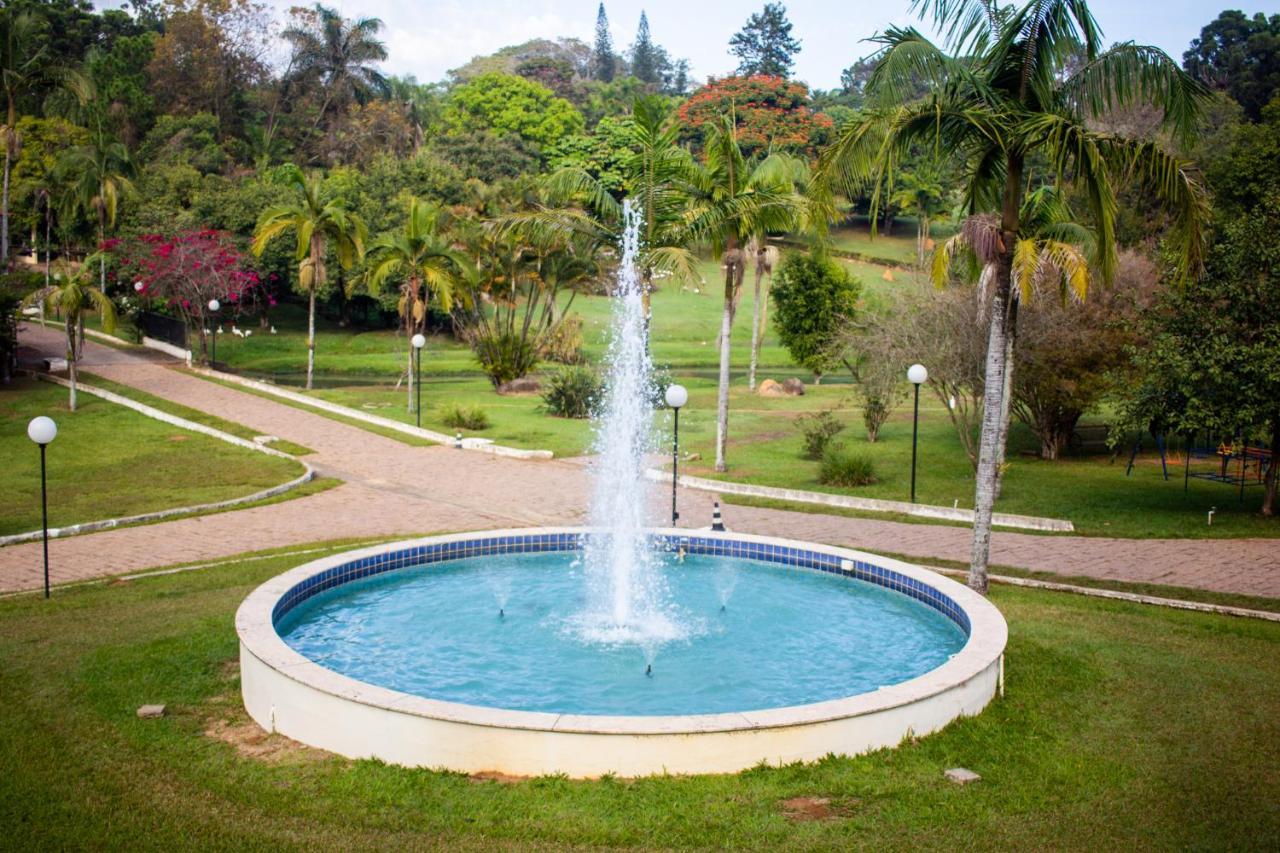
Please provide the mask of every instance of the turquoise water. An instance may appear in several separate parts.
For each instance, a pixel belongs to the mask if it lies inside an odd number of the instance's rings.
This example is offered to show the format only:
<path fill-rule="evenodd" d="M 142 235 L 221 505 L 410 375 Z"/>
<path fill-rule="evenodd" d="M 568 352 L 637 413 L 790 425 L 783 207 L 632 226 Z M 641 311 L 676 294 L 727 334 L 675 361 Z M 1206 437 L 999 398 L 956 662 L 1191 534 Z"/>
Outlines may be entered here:
<path fill-rule="evenodd" d="M 276 627 L 285 642 L 311 660 L 355 679 L 430 698 L 516 710 L 603 715 L 662 715 L 714 713 L 798 705 L 853 695 L 910 679 L 939 666 L 964 645 L 964 633 L 945 616 L 905 596 L 862 581 L 743 559 L 691 555 L 681 565 L 664 555 L 660 567 L 676 611 L 670 614 L 681 628 L 678 638 L 653 646 L 599 642 L 581 620 L 585 604 L 583 571 L 575 552 L 470 558 L 399 570 L 323 592 L 288 612 Z"/>

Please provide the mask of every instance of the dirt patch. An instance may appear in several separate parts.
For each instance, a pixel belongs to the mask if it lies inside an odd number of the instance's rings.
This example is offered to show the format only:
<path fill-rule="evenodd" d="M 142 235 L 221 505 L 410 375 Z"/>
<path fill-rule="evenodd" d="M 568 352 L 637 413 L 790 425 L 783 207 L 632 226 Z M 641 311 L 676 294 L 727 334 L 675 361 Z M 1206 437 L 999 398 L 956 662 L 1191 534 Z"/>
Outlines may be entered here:
<path fill-rule="evenodd" d="M 173 442 L 180 442 L 188 440 L 189 436 L 177 434 L 179 435 L 172 435 L 168 437 L 168 441 Z"/>
<path fill-rule="evenodd" d="M 850 811 L 847 804 L 837 802 L 827 797 L 796 797 L 779 802 L 784 816 L 794 822 L 821 821 L 837 820 L 846 817 Z"/>
<path fill-rule="evenodd" d="M 472 774 L 468 777 L 470 782 L 474 784 L 480 784 L 488 782 L 494 782 L 505 785 L 515 785 L 527 780 L 528 777 L 516 776 L 495 771 L 486 771 L 478 773 Z"/>
<path fill-rule="evenodd" d="M 281 735 L 268 733 L 248 717 L 240 719 L 218 719 L 209 724 L 204 731 L 205 736 L 233 746 L 241 756 L 274 764 L 321 760 L 329 754 L 304 745 Z"/>

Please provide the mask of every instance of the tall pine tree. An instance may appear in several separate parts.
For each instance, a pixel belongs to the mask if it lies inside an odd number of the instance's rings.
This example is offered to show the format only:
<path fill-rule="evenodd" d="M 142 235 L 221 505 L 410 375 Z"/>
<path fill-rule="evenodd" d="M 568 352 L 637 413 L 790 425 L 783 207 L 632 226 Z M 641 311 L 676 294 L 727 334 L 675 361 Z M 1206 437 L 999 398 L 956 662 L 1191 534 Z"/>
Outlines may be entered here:
<path fill-rule="evenodd" d="M 596 35 L 592 61 L 593 71 L 595 79 L 608 82 L 613 79 L 615 71 L 615 60 L 609 28 L 608 18 L 602 1 L 598 8 L 596 27 Z"/>
<path fill-rule="evenodd" d="M 636 39 L 631 49 L 631 75 L 644 82 L 650 84 L 657 84 L 661 82 L 660 56 L 651 39 L 650 30 L 646 14 L 642 11 L 640 18 Z"/>
<path fill-rule="evenodd" d="M 787 78 L 794 63 L 793 58 L 801 49 L 799 41 L 791 37 L 792 24 L 787 20 L 785 7 L 780 3 L 767 3 L 761 13 L 751 15 L 743 29 L 732 37 L 730 43 L 730 52 L 739 58 L 738 74 L 746 76 L 760 74 Z"/>

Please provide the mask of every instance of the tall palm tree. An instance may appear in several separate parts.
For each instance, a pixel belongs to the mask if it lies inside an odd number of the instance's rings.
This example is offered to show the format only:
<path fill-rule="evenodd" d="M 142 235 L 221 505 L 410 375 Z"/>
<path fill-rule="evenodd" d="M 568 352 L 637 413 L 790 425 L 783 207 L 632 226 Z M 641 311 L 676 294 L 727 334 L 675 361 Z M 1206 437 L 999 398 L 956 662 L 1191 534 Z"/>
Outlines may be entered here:
<path fill-rule="evenodd" d="M 922 269 L 925 264 L 926 247 L 930 237 L 932 217 L 942 211 L 945 198 L 945 193 L 936 169 L 926 165 L 901 174 L 898 179 L 898 187 L 889 201 L 893 207 L 914 212 L 917 222 L 917 265 Z"/>
<path fill-rule="evenodd" d="M 315 126 L 321 125 L 331 108 L 354 101 L 362 103 L 375 96 L 387 96 L 390 92 L 389 81 L 374 65 L 387 59 L 386 45 L 375 37 L 384 25 L 380 19 L 371 17 L 348 20 L 335 10 L 316 2 L 312 9 L 306 11 L 303 23 L 285 29 L 281 35 L 293 48 L 292 66 L 296 78 L 311 78 L 324 88 L 324 97 Z"/>
<path fill-rule="evenodd" d="M 1204 90 L 1159 49 L 1126 42 L 1101 51 L 1101 34 L 1085 0 L 1032 0 L 1020 6 L 1001 7 L 992 0 L 915 0 L 912 9 L 931 17 L 946 41 L 940 49 L 913 28 L 891 28 L 877 39 L 882 46 L 868 90 L 876 107 L 844 128 L 822 158 L 822 171 L 833 183 L 856 187 L 873 183 L 873 221 L 885 179 L 916 143 L 959 155 L 966 162 L 965 203 L 971 213 L 990 213 L 999 217 L 994 227 L 974 231 L 981 255 L 991 258 L 989 327 L 979 462 L 975 490 L 975 518 L 969 586 L 985 594 L 993 506 L 997 485 L 1005 375 L 1009 363 L 1007 341 L 1013 297 L 1013 274 L 1021 239 L 1028 236 L 1020 215 L 1027 185 L 1036 183 L 1033 163 L 1048 165 L 1040 181 L 1075 186 L 1087 198 L 1097 240 L 1098 273 L 1109 282 L 1116 263 L 1114 182 L 1118 176 L 1145 182 L 1172 212 L 1180 276 L 1197 275 L 1203 263 L 1207 203 L 1190 165 L 1155 144 L 1090 129 L 1092 120 L 1130 104 L 1147 103 L 1163 111 L 1167 129 L 1184 137 L 1192 131 Z M 931 84 L 930 97 L 905 103 L 921 78 Z"/>
<path fill-rule="evenodd" d="M 55 177 L 70 187 L 69 207 L 74 211 L 82 212 L 96 220 L 100 247 L 97 257 L 99 263 L 100 289 L 105 290 L 105 253 L 101 251 L 101 244 L 106 241 L 108 231 L 114 228 L 120 201 L 135 192 L 130 176 L 134 168 L 126 145 L 111 137 L 100 125 L 91 132 L 88 143 L 70 149 L 60 159 L 55 170 Z"/>
<path fill-rule="evenodd" d="M 400 297 L 397 307 L 408 348 L 408 410 L 412 412 L 415 405 L 412 337 L 425 329 L 429 298 L 434 297 L 444 312 L 451 312 L 455 291 L 460 285 L 468 264 L 464 257 L 453 249 L 444 232 L 444 218 L 439 208 L 412 197 L 408 201 L 407 219 L 402 231 L 381 235 L 369 248 L 368 290 L 379 293 L 390 279 L 400 279 Z"/>
<path fill-rule="evenodd" d="M 1005 346 L 1005 370 L 1002 390 L 995 494 L 999 496 L 1003 480 L 1006 444 L 1012 409 L 1013 356 L 1017 338 L 1017 320 L 1020 304 L 1049 289 L 1060 300 L 1084 301 L 1094 278 L 1093 268 L 1097 266 L 1097 238 L 1092 229 L 1076 221 L 1061 191 L 1047 184 L 1027 194 L 1019 213 L 1022 234 L 1014 251 Z M 964 219 L 958 233 L 941 245 L 935 253 L 932 274 L 935 285 L 944 287 L 957 260 L 965 267 L 963 280 L 977 283 L 979 306 L 986 303 L 990 284 L 994 279 L 997 256 L 995 236 L 999 229 L 998 219 L 993 214 L 978 214 Z"/>
<path fill-rule="evenodd" d="M 77 405 L 77 365 L 84 346 L 83 330 L 85 314 L 95 310 L 100 314 L 103 330 L 109 333 L 114 331 L 116 322 L 116 312 L 113 304 L 103 291 L 89 283 L 90 258 L 81 270 L 64 278 L 61 274 L 56 275 L 52 284 L 36 290 L 25 298 L 24 304 L 51 307 L 64 319 L 67 347 L 66 354 L 70 384 L 69 409 L 75 412 Z"/>
<path fill-rule="evenodd" d="M 12 166 L 18 155 L 21 143 L 17 129 L 18 102 L 47 71 L 48 55 L 47 45 L 39 41 L 41 21 L 29 11 L 15 11 L 11 8 L 0 9 L 0 87 L 3 91 L 6 109 L 4 125 L 0 129 L 0 133 L 4 146 L 4 163 L 2 197 L 0 204 L 0 266 L 7 263 L 10 245 L 10 185 Z"/>
<path fill-rule="evenodd" d="M 293 191 L 294 197 L 290 202 L 269 207 L 262 212 L 256 225 L 251 249 L 257 257 L 274 238 L 289 231 L 295 232 L 297 242 L 295 258 L 298 262 L 299 285 L 308 293 L 308 346 L 306 387 L 309 391 L 313 386 L 315 350 L 315 315 L 316 293 L 326 282 L 326 254 L 328 241 L 333 242 L 339 264 L 344 269 L 350 269 L 357 257 L 363 256 L 367 227 L 357 214 L 348 210 L 343 199 L 331 197 L 325 192 L 319 175 L 306 176 L 295 164 L 289 164 L 281 170 L 281 177 L 285 185 Z"/>
<path fill-rule="evenodd" d="M 719 383 L 717 405 L 716 471 L 726 471 L 731 330 L 737 299 L 744 280 L 747 258 L 744 250 L 753 239 L 761 241 L 766 234 L 791 231 L 804 221 L 806 203 L 796 191 L 796 161 L 786 155 L 772 154 L 759 161 L 749 161 L 743 154 L 737 140 L 734 117 L 724 116 L 722 121 L 712 126 L 705 145 L 705 163 L 691 175 L 686 188 L 688 199 L 682 230 L 688 241 L 703 241 L 720 256 L 725 274 L 724 299 L 720 337 Z"/>
<path fill-rule="evenodd" d="M 654 277 L 659 272 L 674 273 L 685 279 L 694 277 L 695 259 L 689 251 L 685 218 L 688 180 L 697 171 L 689 152 L 678 143 L 679 126 L 666 99 L 653 95 L 637 98 L 633 105 L 632 120 L 626 135 L 627 151 L 618 164 L 622 174 L 622 191 L 633 203 L 641 216 L 642 232 L 638 261 L 645 318 L 649 320 Z M 623 233 L 623 204 L 601 181 L 581 168 L 565 167 L 549 176 L 546 183 L 552 202 L 563 206 L 503 217 L 502 224 L 526 229 L 541 227 L 545 235 L 578 233 L 617 245 Z"/>

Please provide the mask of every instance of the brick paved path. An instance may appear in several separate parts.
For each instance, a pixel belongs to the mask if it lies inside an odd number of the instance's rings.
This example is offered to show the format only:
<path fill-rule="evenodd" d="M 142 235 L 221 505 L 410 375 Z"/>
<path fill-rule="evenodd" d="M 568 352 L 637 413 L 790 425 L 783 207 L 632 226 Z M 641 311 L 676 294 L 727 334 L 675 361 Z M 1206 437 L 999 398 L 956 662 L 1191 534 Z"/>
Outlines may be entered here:
<path fill-rule="evenodd" d="M 193 377 L 161 361 L 89 342 L 83 366 L 93 373 L 316 450 L 308 459 L 321 473 L 343 479 L 345 484 L 322 493 L 269 506 L 56 540 L 50 544 L 54 581 L 60 583 L 181 562 L 213 559 L 251 550 L 337 538 L 424 534 L 438 531 L 583 522 L 590 488 L 589 475 L 581 460 L 521 461 L 441 447 L 413 447 L 312 413 Z M 992 540 L 992 563 L 1065 574 L 1280 597 L 1280 540 L 1125 540 L 996 532 Z M 968 560 L 970 540 L 968 529 L 728 506 L 723 509 L 730 529 L 906 554 L 922 559 Z M 40 585 L 39 543 L 0 548 L 0 592 Z M 681 494 L 682 522 L 691 527 L 709 524 L 712 495 L 684 489 Z M 56 354 L 62 345 L 58 331 L 25 324 L 20 333 L 23 345 Z M 654 519 L 661 520 L 669 509 L 668 498 L 659 487 L 654 494 Z"/>

